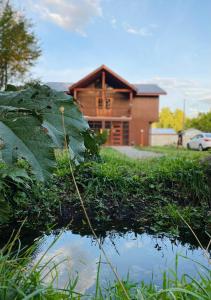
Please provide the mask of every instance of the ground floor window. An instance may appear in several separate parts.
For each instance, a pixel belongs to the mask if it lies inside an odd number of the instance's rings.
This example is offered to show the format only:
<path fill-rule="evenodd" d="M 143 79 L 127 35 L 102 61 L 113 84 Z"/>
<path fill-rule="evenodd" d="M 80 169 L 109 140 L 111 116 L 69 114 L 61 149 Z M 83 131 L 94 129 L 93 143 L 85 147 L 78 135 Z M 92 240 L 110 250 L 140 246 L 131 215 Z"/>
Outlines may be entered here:
<path fill-rule="evenodd" d="M 102 121 L 88 121 L 90 128 L 95 131 L 98 132 L 103 128 Z"/>
<path fill-rule="evenodd" d="M 123 145 L 128 145 L 129 143 L 129 122 L 123 122 Z"/>

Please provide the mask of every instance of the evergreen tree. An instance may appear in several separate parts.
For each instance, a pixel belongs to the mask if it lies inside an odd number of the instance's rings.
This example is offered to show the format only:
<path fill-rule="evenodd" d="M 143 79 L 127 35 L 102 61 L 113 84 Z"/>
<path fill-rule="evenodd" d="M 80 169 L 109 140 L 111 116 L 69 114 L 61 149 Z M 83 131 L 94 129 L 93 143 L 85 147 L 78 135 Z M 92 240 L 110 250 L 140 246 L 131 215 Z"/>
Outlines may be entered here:
<path fill-rule="evenodd" d="M 21 15 L 13 9 L 8 0 L 5 4 L 5 1 L 0 1 L 0 89 L 6 89 L 9 81 L 14 78 L 19 78 L 26 74 L 31 66 L 33 66 L 37 58 L 41 55 L 41 51 L 38 45 L 37 40 L 34 34 L 31 30 L 31 26 L 29 22 Z"/>

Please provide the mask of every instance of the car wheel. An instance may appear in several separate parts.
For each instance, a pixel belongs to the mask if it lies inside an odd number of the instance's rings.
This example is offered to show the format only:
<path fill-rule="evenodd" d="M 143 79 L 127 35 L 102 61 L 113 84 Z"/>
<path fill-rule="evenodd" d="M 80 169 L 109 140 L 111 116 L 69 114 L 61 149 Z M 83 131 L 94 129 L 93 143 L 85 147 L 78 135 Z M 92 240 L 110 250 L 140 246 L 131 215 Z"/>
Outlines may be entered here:
<path fill-rule="evenodd" d="M 200 144 L 198 148 L 199 151 L 203 151 L 203 146 Z"/>

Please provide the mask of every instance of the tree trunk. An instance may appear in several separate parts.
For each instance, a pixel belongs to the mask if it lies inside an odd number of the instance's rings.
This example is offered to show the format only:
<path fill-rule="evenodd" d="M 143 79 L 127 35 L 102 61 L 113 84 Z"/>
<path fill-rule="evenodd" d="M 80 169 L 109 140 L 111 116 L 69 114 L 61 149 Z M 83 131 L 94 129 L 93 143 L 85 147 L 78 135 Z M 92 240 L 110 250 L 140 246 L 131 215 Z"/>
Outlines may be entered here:
<path fill-rule="evenodd" d="M 0 90 L 2 90 L 4 86 L 4 66 L 1 62 L 0 73 Z"/>
<path fill-rule="evenodd" d="M 7 89 L 8 79 L 8 66 L 6 62 L 5 64 L 5 68 L 4 72 L 5 70 L 4 75 L 4 89 L 6 90 Z"/>

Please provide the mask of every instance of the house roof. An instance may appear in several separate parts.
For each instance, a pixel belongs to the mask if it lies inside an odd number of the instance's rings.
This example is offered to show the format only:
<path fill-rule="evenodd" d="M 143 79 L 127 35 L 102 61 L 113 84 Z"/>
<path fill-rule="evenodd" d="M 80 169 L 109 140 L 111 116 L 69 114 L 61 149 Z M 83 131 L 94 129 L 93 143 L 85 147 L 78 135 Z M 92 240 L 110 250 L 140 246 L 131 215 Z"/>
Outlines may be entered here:
<path fill-rule="evenodd" d="M 187 135 L 193 135 L 202 133 L 203 132 L 199 130 L 194 128 L 190 128 L 185 130 L 184 129 L 184 134 Z"/>
<path fill-rule="evenodd" d="M 100 67 L 96 69 L 92 72 L 87 75 L 80 80 L 73 84 L 69 87 L 69 92 L 72 93 L 74 89 L 75 88 L 80 87 L 84 84 L 95 78 L 99 72 L 103 71 L 103 70 L 110 74 L 125 85 L 128 88 L 135 92 L 135 94 L 140 95 L 166 95 L 166 92 L 157 85 L 153 84 L 132 84 L 127 81 L 105 65 L 101 65 Z"/>
<path fill-rule="evenodd" d="M 70 93 L 74 90 L 72 89 L 83 86 L 85 84 L 89 83 L 91 79 L 92 80 L 95 79 L 97 76 L 101 71 L 105 71 L 110 74 L 120 82 L 122 83 L 128 88 L 134 91 L 135 92 L 137 92 L 135 86 L 131 84 L 126 80 L 110 69 L 106 66 L 105 65 L 101 65 L 101 66 L 90 73 L 75 83 L 69 87 L 69 91 Z"/>
<path fill-rule="evenodd" d="M 165 135 L 173 134 L 177 134 L 175 130 L 172 128 L 151 128 L 151 134 L 160 135 L 164 134 Z"/>
<path fill-rule="evenodd" d="M 86 86 L 86 85 L 99 76 L 99 73 L 104 70 L 105 72 L 109 73 L 110 76 L 112 76 L 118 81 L 129 89 L 130 89 L 138 96 L 143 96 L 147 95 L 151 96 L 166 95 L 166 92 L 156 84 L 132 84 L 104 65 L 102 65 L 75 83 L 59 82 L 49 82 L 45 84 L 58 91 L 68 91 L 68 89 L 70 94 L 74 93 L 73 92 L 74 88 Z"/>
<path fill-rule="evenodd" d="M 166 92 L 161 88 L 157 85 L 155 84 L 133 84 L 135 87 L 137 91 L 137 94 L 140 95 L 145 95 L 143 94 L 150 95 L 166 95 Z"/>
<path fill-rule="evenodd" d="M 68 91 L 69 87 L 74 83 L 62 82 L 46 82 L 48 83 L 44 83 L 48 86 L 53 89 L 57 91 L 64 91 L 62 92 Z"/>

